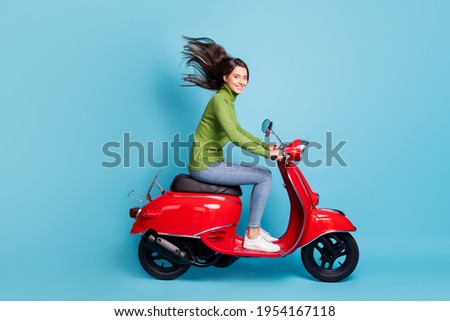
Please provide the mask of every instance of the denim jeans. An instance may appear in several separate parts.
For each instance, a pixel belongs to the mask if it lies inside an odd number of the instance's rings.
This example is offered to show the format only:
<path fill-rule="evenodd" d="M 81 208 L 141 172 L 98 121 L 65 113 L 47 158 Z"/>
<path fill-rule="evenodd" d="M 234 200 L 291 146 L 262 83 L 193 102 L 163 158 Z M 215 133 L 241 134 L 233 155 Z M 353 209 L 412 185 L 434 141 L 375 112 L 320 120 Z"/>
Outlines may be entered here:
<path fill-rule="evenodd" d="M 252 192 L 250 206 L 250 215 L 248 225 L 250 227 L 260 227 L 261 218 L 270 193 L 272 178 L 271 171 L 267 168 L 259 166 L 245 166 L 235 163 L 219 162 L 215 162 L 205 169 L 198 171 L 191 171 L 190 174 L 193 178 L 206 183 L 221 185 L 254 185 Z"/>

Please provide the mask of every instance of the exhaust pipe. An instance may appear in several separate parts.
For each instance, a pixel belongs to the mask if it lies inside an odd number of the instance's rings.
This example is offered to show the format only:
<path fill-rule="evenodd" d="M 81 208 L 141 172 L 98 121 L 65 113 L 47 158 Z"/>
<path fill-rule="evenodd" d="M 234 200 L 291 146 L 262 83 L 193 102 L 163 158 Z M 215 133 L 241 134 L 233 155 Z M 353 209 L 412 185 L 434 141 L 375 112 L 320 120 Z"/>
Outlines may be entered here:
<path fill-rule="evenodd" d="M 159 253 L 167 259 L 172 262 L 182 265 L 187 265 L 191 263 L 191 261 L 186 252 L 182 250 L 175 245 L 169 241 L 163 238 L 156 236 L 151 233 L 147 233 L 142 236 L 144 246 Z"/>

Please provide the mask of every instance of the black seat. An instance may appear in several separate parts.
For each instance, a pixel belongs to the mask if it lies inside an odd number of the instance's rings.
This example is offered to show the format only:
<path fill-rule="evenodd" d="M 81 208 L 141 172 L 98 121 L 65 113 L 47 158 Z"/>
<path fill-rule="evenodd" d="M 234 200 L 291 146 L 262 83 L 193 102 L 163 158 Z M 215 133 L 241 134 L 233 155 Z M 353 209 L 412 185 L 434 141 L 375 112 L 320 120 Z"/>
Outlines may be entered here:
<path fill-rule="evenodd" d="M 240 186 L 230 186 L 209 184 L 196 180 L 190 176 L 185 174 L 179 174 L 174 178 L 170 187 L 171 190 L 177 192 L 207 193 L 218 194 L 224 194 L 236 196 L 242 196 L 242 191 Z"/>

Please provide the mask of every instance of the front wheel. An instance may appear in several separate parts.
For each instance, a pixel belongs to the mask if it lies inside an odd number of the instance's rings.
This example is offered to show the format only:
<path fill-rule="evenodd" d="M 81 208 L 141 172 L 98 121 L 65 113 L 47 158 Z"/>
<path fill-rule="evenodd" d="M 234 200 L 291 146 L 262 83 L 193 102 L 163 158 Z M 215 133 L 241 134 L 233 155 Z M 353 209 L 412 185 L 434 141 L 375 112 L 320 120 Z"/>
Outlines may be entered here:
<path fill-rule="evenodd" d="M 321 281 L 330 282 L 337 282 L 347 277 L 353 272 L 357 265 L 359 257 L 359 252 L 357 244 L 353 237 L 348 232 L 341 232 L 326 234 L 321 236 L 302 248 L 301 253 L 301 257 L 306 270 L 313 276 Z"/>
<path fill-rule="evenodd" d="M 167 259 L 155 250 L 147 248 L 144 244 L 144 239 L 141 239 L 139 246 L 138 252 L 139 260 L 141 264 L 145 271 L 154 277 L 160 279 L 165 280 L 169 280 L 177 278 L 185 273 L 190 267 L 190 265 L 181 265 L 171 261 Z"/>

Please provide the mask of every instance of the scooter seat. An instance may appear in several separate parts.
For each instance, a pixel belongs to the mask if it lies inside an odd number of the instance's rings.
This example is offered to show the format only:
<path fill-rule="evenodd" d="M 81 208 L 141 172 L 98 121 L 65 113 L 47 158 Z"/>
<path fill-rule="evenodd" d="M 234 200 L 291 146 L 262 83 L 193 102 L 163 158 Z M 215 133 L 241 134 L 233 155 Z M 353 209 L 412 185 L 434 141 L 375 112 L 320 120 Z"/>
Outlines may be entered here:
<path fill-rule="evenodd" d="M 240 186 L 234 186 L 218 185 L 210 184 L 198 181 L 193 178 L 189 175 L 185 174 L 179 174 L 174 178 L 170 187 L 171 190 L 177 192 L 205 193 L 220 194 L 224 194 L 236 196 L 242 196 L 242 191 Z"/>

